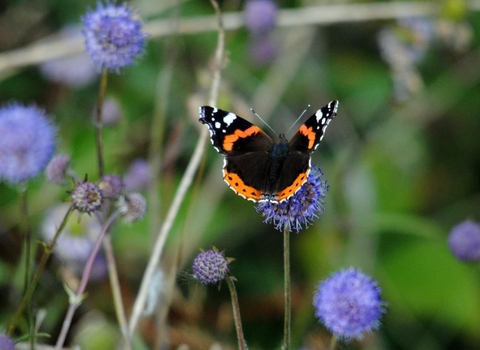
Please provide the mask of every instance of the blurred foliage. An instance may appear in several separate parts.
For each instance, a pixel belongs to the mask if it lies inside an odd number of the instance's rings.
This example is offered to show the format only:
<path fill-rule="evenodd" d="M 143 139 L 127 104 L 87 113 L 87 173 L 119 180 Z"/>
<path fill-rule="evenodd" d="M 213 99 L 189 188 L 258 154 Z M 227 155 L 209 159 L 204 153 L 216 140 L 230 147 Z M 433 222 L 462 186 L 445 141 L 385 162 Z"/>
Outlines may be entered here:
<path fill-rule="evenodd" d="M 252 37 L 245 28 L 227 32 L 227 56 L 218 106 L 254 120 L 248 108 L 253 107 L 276 131 L 286 131 L 308 103 L 315 110 L 334 98 L 340 101 L 339 113 L 312 159 L 323 169 L 330 186 L 326 212 L 310 228 L 292 236 L 293 338 L 296 347 L 323 348 L 330 337 L 314 317 L 311 300 L 316 284 L 339 267 L 358 266 L 378 280 L 389 308 L 379 331 L 360 342 L 341 345 L 342 349 L 478 349 L 480 338 L 480 276 L 476 265 L 457 262 L 447 249 L 446 238 L 451 227 L 466 218 L 480 220 L 480 126 L 479 13 L 464 9 L 464 1 L 446 1 L 442 16 L 472 31 L 470 39 L 459 50 L 434 39 L 415 67 L 423 83 L 405 99 L 397 100 L 391 67 L 383 60 L 377 39 L 380 29 L 400 26 L 394 19 L 302 27 L 278 27 L 270 34 L 277 52 L 268 62 L 259 63 L 252 58 Z M 214 246 L 236 260 L 230 265 L 235 276 L 247 340 L 251 349 L 279 348 L 283 329 L 283 295 L 282 234 L 264 223 L 251 204 L 231 192 L 221 178 L 222 157 L 208 144 L 204 162 L 175 222 L 162 264 L 164 271 L 177 277 L 167 321 L 170 332 L 151 319 L 141 325 L 137 348 L 157 348 L 161 341 L 169 341 L 172 348 L 184 342 L 195 348 L 206 348 L 216 340 L 235 348 L 235 335 L 229 314 L 228 288 L 203 287 L 192 282 L 190 264 L 198 249 Z M 156 185 L 144 193 L 150 204 L 148 216 L 132 226 L 116 225 L 112 231 L 125 306 L 129 313 L 154 240 L 191 156 L 202 125 L 196 122 L 198 106 L 206 103 L 211 76 L 211 64 L 216 45 L 216 32 L 150 38 L 144 54 L 137 64 L 109 77 L 107 95 L 117 97 L 125 113 L 119 125 L 105 129 L 104 140 L 107 173 L 123 174 L 135 158 L 159 159 L 161 164 L 155 169 Z M 58 152 L 70 154 L 77 174 L 98 180 L 92 112 L 98 95 L 98 82 L 77 90 L 47 81 L 34 66 L 9 72 L 0 82 L 0 101 L 34 102 L 45 108 L 59 126 Z M 5 2 L 0 10 L 0 50 L 5 53 L 57 32 L 62 26 L 77 21 L 93 1 L 70 1 L 68 7 L 61 1 L 36 1 L 33 10 L 28 1 Z M 6 328 L 21 295 L 21 267 L 20 198 L 18 190 L 0 183 L 0 330 Z M 79 310 L 71 337 L 85 349 L 111 349 L 120 338 L 107 279 L 88 286 L 88 297 Z M 39 287 L 38 307 L 48 310 L 42 331 L 57 336 L 68 302 L 62 286 L 61 261 L 52 260 Z M 165 3 L 141 0 L 131 3 L 147 22 L 158 19 L 207 15 L 214 13 L 208 2 Z M 28 185 L 31 221 L 36 240 L 46 209 L 68 199 L 67 189 L 48 184 L 42 176 Z M 224 11 L 240 11 L 244 3 L 237 1 L 223 1 Z M 281 9 L 308 6 L 298 1 L 278 3 Z M 161 147 L 151 153 L 150 146 L 157 137 Z"/>

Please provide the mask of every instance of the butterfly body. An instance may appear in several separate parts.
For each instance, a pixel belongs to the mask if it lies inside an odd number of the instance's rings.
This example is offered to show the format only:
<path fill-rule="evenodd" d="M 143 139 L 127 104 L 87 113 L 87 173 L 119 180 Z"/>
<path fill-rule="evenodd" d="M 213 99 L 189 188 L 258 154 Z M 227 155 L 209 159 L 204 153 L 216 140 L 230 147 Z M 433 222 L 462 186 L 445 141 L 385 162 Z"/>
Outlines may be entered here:
<path fill-rule="evenodd" d="M 209 128 L 212 144 L 217 151 L 225 156 L 223 175 L 225 182 L 239 195 L 249 200 L 279 202 L 286 200 L 296 192 L 306 181 L 310 170 L 311 162 L 310 154 L 314 151 L 324 136 L 325 130 L 331 120 L 335 117 L 338 107 L 338 101 L 332 101 L 309 118 L 299 129 L 292 139 L 288 140 L 282 133 L 276 142 L 257 126 L 230 112 L 208 106 L 202 106 L 199 110 L 200 117 L 199 121 Z"/>

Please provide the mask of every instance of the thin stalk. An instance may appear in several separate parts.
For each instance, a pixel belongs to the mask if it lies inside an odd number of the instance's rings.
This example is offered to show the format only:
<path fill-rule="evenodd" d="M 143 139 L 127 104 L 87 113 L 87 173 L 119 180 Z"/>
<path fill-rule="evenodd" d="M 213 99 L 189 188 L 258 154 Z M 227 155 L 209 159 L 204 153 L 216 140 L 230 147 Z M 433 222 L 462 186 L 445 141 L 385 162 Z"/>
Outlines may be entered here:
<path fill-rule="evenodd" d="M 247 348 L 243 332 L 242 324 L 241 320 L 239 304 L 235 286 L 234 284 L 235 278 L 232 276 L 227 276 L 226 280 L 229 288 L 231 297 L 233 314 L 236 330 L 238 342 L 238 348 L 241 350 L 246 350 Z"/>
<path fill-rule="evenodd" d="M 330 346 L 330 350 L 334 350 L 336 346 L 338 339 L 339 338 L 335 335 L 333 335 L 331 341 Z"/>
<path fill-rule="evenodd" d="M 29 302 L 31 298 L 45 266 L 50 256 L 58 238 L 65 227 L 73 207 L 70 206 L 54 236 L 54 237 L 48 246 L 45 247 L 45 250 L 39 263 L 31 284 L 29 286 L 22 300 L 22 302 L 13 319 L 9 326 L 8 330 L 7 335 L 12 336 L 16 327 L 21 315 Z"/>
<path fill-rule="evenodd" d="M 95 122 L 96 130 L 96 138 L 97 154 L 98 166 L 99 178 L 101 178 L 104 174 L 103 144 L 102 129 L 103 131 L 103 116 L 102 118 L 103 105 L 106 91 L 108 74 L 106 69 L 103 69 L 101 76 L 98 99 L 96 107 L 96 124 Z"/>
<path fill-rule="evenodd" d="M 291 346 L 291 288 L 290 265 L 290 231 L 285 224 L 284 233 L 284 302 L 285 306 L 284 327 L 284 340 L 282 350 L 289 350 Z"/>
<path fill-rule="evenodd" d="M 106 233 L 118 217 L 124 213 L 124 209 L 118 209 L 110 216 L 103 226 L 101 231 L 98 237 L 86 263 L 79 287 L 74 295 L 70 295 L 70 300 L 69 307 L 66 314 L 59 337 L 55 346 L 55 350 L 61 350 L 63 346 L 75 312 L 83 299 L 84 294 L 90 278 L 94 262 Z"/>

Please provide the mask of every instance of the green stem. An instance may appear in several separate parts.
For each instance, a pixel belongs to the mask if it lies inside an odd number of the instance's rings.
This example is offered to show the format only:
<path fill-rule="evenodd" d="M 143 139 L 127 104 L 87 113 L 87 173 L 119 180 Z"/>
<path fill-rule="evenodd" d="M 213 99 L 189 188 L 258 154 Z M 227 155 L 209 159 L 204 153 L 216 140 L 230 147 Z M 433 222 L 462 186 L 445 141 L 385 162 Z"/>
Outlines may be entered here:
<path fill-rule="evenodd" d="M 236 330 L 238 342 L 238 348 L 241 350 L 246 350 L 247 346 L 244 337 L 241 319 L 238 298 L 235 287 L 234 282 L 235 278 L 232 276 L 227 276 L 226 280 L 229 288 L 231 297 L 233 314 Z"/>
<path fill-rule="evenodd" d="M 99 94 L 97 103 L 96 108 L 96 140 L 97 150 L 98 166 L 99 178 L 101 178 L 104 174 L 103 144 L 102 132 L 103 126 L 102 114 L 103 106 L 107 84 L 107 80 L 108 74 L 106 68 L 102 72 L 99 90 Z"/>
<path fill-rule="evenodd" d="M 334 350 L 336 346 L 338 339 L 336 335 L 333 335 L 331 341 L 330 346 L 330 350 Z"/>
<path fill-rule="evenodd" d="M 290 231 L 286 225 L 284 231 L 284 297 L 285 311 L 284 324 L 284 337 L 283 350 L 289 350 L 291 346 L 291 289 L 290 266 Z"/>
<path fill-rule="evenodd" d="M 31 284 L 29 285 L 27 290 L 22 300 L 22 302 L 13 319 L 9 326 L 8 330 L 7 335 L 11 336 L 13 333 L 20 318 L 20 317 L 31 299 L 47 261 L 50 256 L 58 238 L 65 227 L 72 209 L 71 205 L 64 217 L 62 222 L 56 232 L 54 237 L 48 246 L 46 246 L 44 253 L 39 263 Z"/>

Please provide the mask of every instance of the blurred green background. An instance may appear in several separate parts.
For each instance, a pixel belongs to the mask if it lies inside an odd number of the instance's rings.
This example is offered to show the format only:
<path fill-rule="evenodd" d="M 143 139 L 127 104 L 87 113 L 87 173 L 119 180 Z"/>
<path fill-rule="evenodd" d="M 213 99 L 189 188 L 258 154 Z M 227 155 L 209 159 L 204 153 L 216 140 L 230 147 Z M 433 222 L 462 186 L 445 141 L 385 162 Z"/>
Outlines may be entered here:
<path fill-rule="evenodd" d="M 325 213 L 308 228 L 292 236 L 293 340 L 296 348 L 325 349 L 330 337 L 314 317 L 312 299 L 316 284 L 338 269 L 355 265 L 379 281 L 388 308 L 379 331 L 360 341 L 339 346 L 344 349 L 480 349 L 480 277 L 477 264 L 460 263 L 450 254 L 446 239 L 452 226 L 468 218 L 480 219 L 480 62 L 479 45 L 480 15 L 461 0 L 423 3 L 437 4 L 441 10 L 436 15 L 403 22 L 391 18 L 349 22 L 340 15 L 330 23 L 291 26 L 279 24 L 262 43 L 244 27 L 226 32 L 226 62 L 217 106 L 232 111 L 260 125 L 248 108 L 253 108 L 279 133 L 287 130 L 309 103 L 312 112 L 334 99 L 340 100 L 339 113 L 312 159 L 324 172 L 330 186 Z M 247 341 L 251 349 L 279 348 L 283 330 L 283 271 L 282 234 L 265 223 L 250 203 L 235 195 L 221 179 L 222 158 L 208 143 L 204 160 L 173 227 L 161 266 L 174 284 L 166 284 L 157 315 L 140 324 L 138 348 L 156 348 L 163 342 L 173 348 L 185 342 L 193 348 L 208 348 L 215 341 L 235 349 L 235 335 L 231 320 L 227 286 L 204 288 L 191 279 L 191 261 L 200 248 L 216 247 L 235 259 L 231 266 L 238 290 Z M 106 171 L 122 175 L 135 158 L 149 159 L 156 180 L 144 194 L 150 203 L 146 219 L 130 226 L 117 224 L 112 232 L 125 305 L 129 314 L 155 237 L 167 211 L 199 137 L 198 106 L 207 103 L 217 32 L 199 27 L 195 32 L 149 37 L 144 55 L 135 65 L 109 76 L 107 96 L 116 98 L 124 111 L 120 124 L 104 129 Z M 14 100 L 44 107 L 58 126 L 58 151 L 71 155 L 76 173 L 95 181 L 97 174 L 92 113 L 98 94 L 98 80 L 77 89 L 47 80 L 36 64 L 0 70 L 0 103 Z M 96 7 L 95 1 L 18 1 L 6 1 L 0 6 L 0 57 L 58 32 L 63 26 L 77 22 L 86 9 Z M 0 183 L 0 329 L 5 329 L 15 309 L 10 294 L 21 291 L 20 257 L 21 245 L 18 189 Z M 70 336 L 89 349 L 111 349 L 118 333 L 107 279 L 91 284 Z M 60 262 L 52 260 L 38 289 L 37 306 L 48 311 L 42 329 L 55 339 L 68 302 L 58 270 Z M 131 3 L 147 24 L 170 19 L 175 26 L 183 20 L 214 14 L 208 1 L 165 2 L 142 0 Z M 49 184 L 42 177 L 29 184 L 29 201 L 33 231 L 37 236 L 46 210 L 67 199 L 66 189 Z M 278 8 L 290 10 L 340 3 L 324 1 L 277 1 Z M 223 12 L 243 11 L 244 1 L 222 1 Z M 99 327 L 81 326 L 94 310 Z M 392 36 L 382 44 L 379 38 L 386 30 Z M 95 340 L 94 333 L 100 329 L 104 339 Z M 168 311 L 166 324 L 158 315 Z M 350 14 L 348 4 L 344 2 L 346 18 Z"/>

